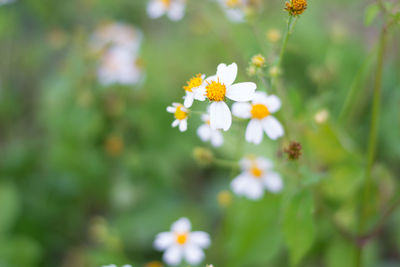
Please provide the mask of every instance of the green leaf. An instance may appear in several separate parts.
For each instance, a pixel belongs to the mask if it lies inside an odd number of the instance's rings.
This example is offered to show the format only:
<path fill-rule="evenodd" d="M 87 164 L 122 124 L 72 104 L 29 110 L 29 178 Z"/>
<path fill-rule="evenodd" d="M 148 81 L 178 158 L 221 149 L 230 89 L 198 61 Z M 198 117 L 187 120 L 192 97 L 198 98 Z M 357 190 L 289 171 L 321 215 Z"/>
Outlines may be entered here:
<path fill-rule="evenodd" d="M 311 193 L 307 191 L 299 193 L 292 198 L 285 211 L 283 225 L 284 238 L 290 253 L 290 261 L 292 266 L 297 266 L 310 248 L 315 238 L 315 227 L 313 219 L 313 201 Z"/>
<path fill-rule="evenodd" d="M 17 190 L 13 184 L 9 183 L 0 183 L 0 215 L 1 213 L 0 220 L 0 234 L 7 232 L 14 223 L 18 214 L 19 210 L 19 198 Z"/>
<path fill-rule="evenodd" d="M 375 3 L 373 4 L 368 5 L 365 12 L 364 23 L 367 26 L 371 24 L 375 19 L 378 14 L 379 14 L 380 8 L 378 5 L 378 4 Z"/>

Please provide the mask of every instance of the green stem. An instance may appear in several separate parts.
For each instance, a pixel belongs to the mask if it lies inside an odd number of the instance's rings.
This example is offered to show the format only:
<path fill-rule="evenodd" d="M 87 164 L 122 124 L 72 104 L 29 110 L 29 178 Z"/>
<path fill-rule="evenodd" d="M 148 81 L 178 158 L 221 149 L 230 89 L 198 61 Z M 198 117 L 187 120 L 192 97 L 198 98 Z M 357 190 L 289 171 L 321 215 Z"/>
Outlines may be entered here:
<path fill-rule="evenodd" d="M 375 78 L 373 98 L 372 109 L 371 122 L 368 145 L 367 158 L 367 164 L 365 177 L 364 184 L 364 188 L 361 205 L 359 220 L 358 224 L 359 234 L 363 234 L 367 219 L 368 213 L 367 204 L 369 199 L 372 183 L 372 178 L 371 174 L 375 158 L 377 142 L 378 128 L 379 119 L 381 102 L 381 92 L 382 84 L 383 68 L 384 58 L 387 40 L 387 27 L 385 26 L 382 30 L 380 35 L 376 74 Z M 362 265 L 363 246 L 361 245 L 357 247 L 356 260 L 356 266 L 361 267 Z"/>

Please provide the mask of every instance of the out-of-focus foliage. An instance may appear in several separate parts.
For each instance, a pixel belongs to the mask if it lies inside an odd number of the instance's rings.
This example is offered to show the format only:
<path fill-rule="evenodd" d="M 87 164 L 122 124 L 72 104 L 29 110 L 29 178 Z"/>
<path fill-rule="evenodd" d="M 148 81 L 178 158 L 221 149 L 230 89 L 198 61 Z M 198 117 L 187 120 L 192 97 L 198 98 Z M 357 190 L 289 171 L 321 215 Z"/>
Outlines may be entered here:
<path fill-rule="evenodd" d="M 297 163 L 288 162 L 282 154 L 289 138 L 274 142 L 268 139 L 260 146 L 244 144 L 244 152 L 276 158 L 277 169 L 284 177 L 285 189 L 281 194 L 267 194 L 261 201 L 255 202 L 234 196 L 217 197 L 220 191 L 228 189 L 235 172 L 212 165 L 200 166 L 191 156 L 194 147 L 203 145 L 195 133 L 201 119 L 194 117 L 189 120 L 188 132 L 182 134 L 171 127 L 172 117 L 164 110 L 171 102 L 181 100 L 184 82 L 198 72 L 212 75 L 218 63 L 238 62 L 240 80 L 253 80 L 262 89 L 262 83 L 255 77 L 248 77 L 245 71 L 252 56 L 263 52 L 269 69 L 281 46 L 267 41 L 266 32 L 271 29 L 285 29 L 287 17 L 283 1 L 264 0 L 248 23 L 234 24 L 227 20 L 219 5 L 213 1 L 188 0 L 186 14 L 182 21 L 172 22 L 166 18 L 151 21 L 145 13 L 147 0 L 129 0 L 19 0 L 11 4 L 0 6 L 0 267 L 61 266 L 66 267 L 97 266 L 110 263 L 143 266 L 148 262 L 161 260 L 161 254 L 153 249 L 152 243 L 156 234 L 168 230 L 171 223 L 182 216 L 190 217 L 194 229 L 209 232 L 213 243 L 206 253 L 206 261 L 217 267 L 304 266 L 354 266 L 356 246 L 346 233 L 357 233 L 357 217 L 366 165 L 366 155 L 375 68 L 376 44 L 382 20 L 375 7 L 363 1 L 309 1 L 308 9 L 298 20 L 285 54 L 282 78 L 289 97 L 285 108 L 291 115 L 290 132 L 303 146 L 303 155 Z M 395 25 L 389 37 L 383 79 L 382 104 L 376 161 L 372 173 L 372 187 L 365 224 L 369 230 L 378 225 L 399 194 L 398 181 L 400 170 L 400 79 L 399 26 Z M 89 45 L 92 34 L 99 25 L 109 21 L 119 21 L 138 27 L 144 34 L 139 57 L 145 73 L 144 81 L 136 85 L 101 86 L 96 77 L 98 56 L 90 51 Z M 400 212 L 395 209 L 366 248 L 364 266 L 400 266 Z M 244 136 L 241 129 L 233 127 L 225 137 L 225 146 L 213 152 L 216 157 L 236 160 L 237 145 Z M 350 102 L 341 118 L 348 90 L 355 90 Z M 327 118 L 316 121 L 315 115 L 322 110 L 328 110 Z"/>

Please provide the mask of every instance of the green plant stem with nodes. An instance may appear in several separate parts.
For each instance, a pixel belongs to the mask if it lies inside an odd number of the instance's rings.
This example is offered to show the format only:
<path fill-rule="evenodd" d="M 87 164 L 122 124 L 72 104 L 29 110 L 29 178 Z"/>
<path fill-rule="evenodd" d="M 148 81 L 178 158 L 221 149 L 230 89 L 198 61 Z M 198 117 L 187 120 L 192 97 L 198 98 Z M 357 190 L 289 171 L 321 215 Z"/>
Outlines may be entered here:
<path fill-rule="evenodd" d="M 369 137 L 367 155 L 367 164 L 362 197 L 361 202 L 359 219 L 358 220 L 358 225 L 359 235 L 362 235 L 365 229 L 368 213 L 367 204 L 369 199 L 372 183 L 372 178 L 371 174 L 375 158 L 377 142 L 378 129 L 381 101 L 381 94 L 383 70 L 384 57 L 387 43 L 387 34 L 389 25 L 384 26 L 380 34 L 377 63 L 374 87 L 372 108 L 371 123 Z M 362 260 L 363 244 L 361 244 L 357 247 L 356 256 L 356 267 L 362 267 Z"/>

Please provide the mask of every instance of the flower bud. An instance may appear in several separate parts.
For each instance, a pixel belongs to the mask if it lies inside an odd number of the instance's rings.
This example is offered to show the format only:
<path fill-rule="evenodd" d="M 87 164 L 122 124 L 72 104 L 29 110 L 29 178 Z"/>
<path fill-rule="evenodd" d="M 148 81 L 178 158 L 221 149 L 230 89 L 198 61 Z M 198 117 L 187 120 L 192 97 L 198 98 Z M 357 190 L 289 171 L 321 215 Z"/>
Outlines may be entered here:
<path fill-rule="evenodd" d="M 206 148 L 200 147 L 195 147 L 193 150 L 193 156 L 196 161 L 201 165 L 205 166 L 211 164 L 214 158 L 212 151 Z"/>
<path fill-rule="evenodd" d="M 299 142 L 293 141 L 291 141 L 288 147 L 284 149 L 284 152 L 287 153 L 289 161 L 290 160 L 298 160 L 302 154 L 302 146 Z"/>
<path fill-rule="evenodd" d="M 285 10 L 288 11 L 289 15 L 293 16 L 297 16 L 301 14 L 306 10 L 307 6 L 307 0 L 290 0 L 290 2 L 286 2 L 285 4 L 286 6 Z"/>
<path fill-rule="evenodd" d="M 261 68 L 265 66 L 266 60 L 261 54 L 259 54 L 254 56 L 253 56 L 251 60 L 251 64 L 256 67 Z"/>
<path fill-rule="evenodd" d="M 224 190 L 224 191 L 219 192 L 217 196 L 218 204 L 222 207 L 224 208 L 229 206 L 232 202 L 232 194 L 228 191 Z"/>
<path fill-rule="evenodd" d="M 280 32 L 278 29 L 271 29 L 267 31 L 266 36 L 268 41 L 272 43 L 276 43 L 279 42 L 282 36 L 281 30 Z"/>

